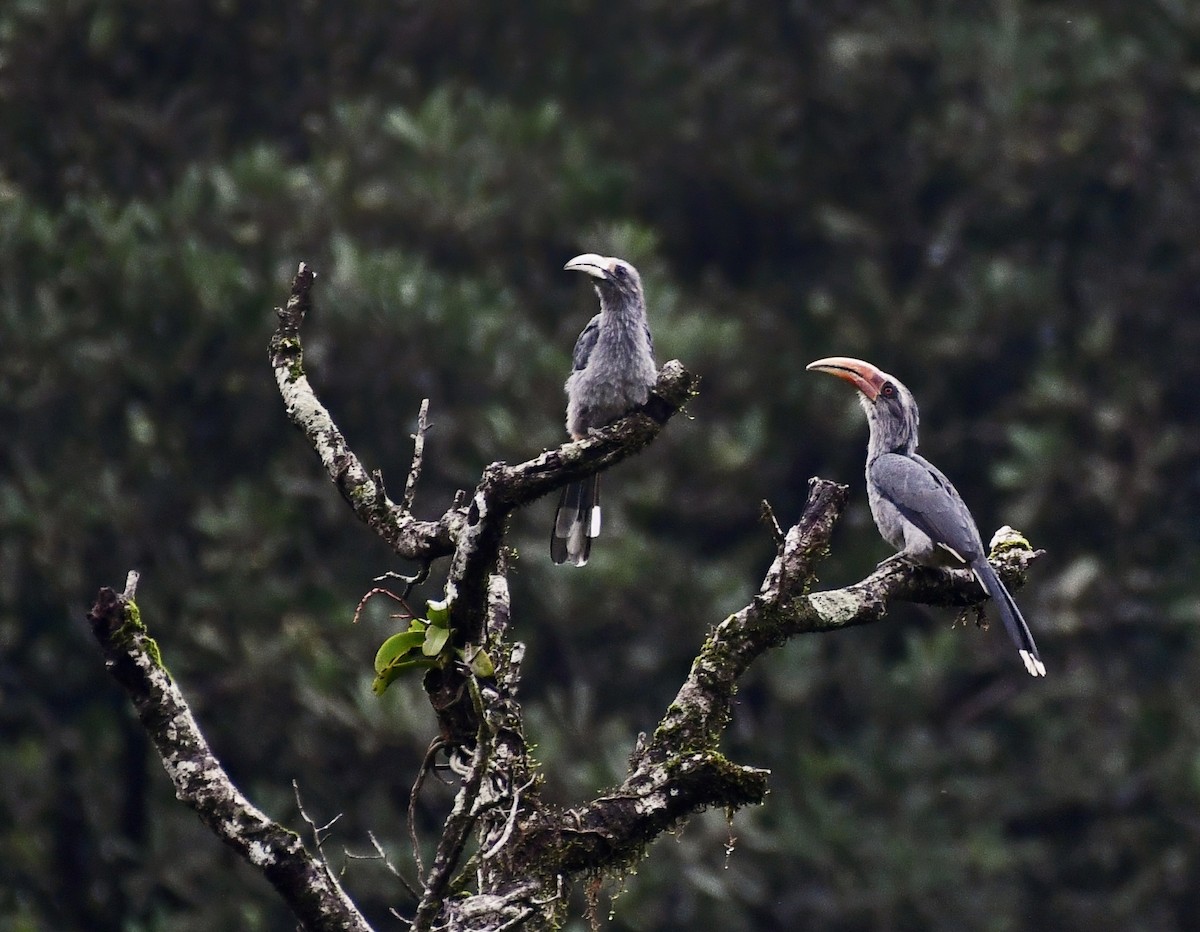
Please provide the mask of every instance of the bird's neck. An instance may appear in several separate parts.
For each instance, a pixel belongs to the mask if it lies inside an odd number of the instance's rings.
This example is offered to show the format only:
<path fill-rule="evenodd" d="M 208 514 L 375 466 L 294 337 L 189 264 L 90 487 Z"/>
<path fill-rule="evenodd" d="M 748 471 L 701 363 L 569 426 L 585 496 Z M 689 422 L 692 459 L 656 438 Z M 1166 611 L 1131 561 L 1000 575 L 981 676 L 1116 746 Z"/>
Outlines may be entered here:
<path fill-rule="evenodd" d="M 629 354 L 642 354 L 650 352 L 646 334 L 645 307 L 637 302 L 602 302 L 599 339 L 601 343 L 617 351 Z"/>
<path fill-rule="evenodd" d="M 637 301 L 617 301 L 607 300 L 602 294 L 600 303 L 602 316 L 607 322 L 617 326 L 628 327 L 638 324 L 645 318 L 645 307 Z"/>
<path fill-rule="evenodd" d="M 905 407 L 898 416 L 889 413 L 880 406 L 881 402 L 872 401 L 860 394 L 859 399 L 869 424 L 868 463 L 884 454 L 893 453 L 908 456 L 914 455 L 918 445 L 918 417 L 915 406 Z"/>
<path fill-rule="evenodd" d="M 908 456 L 915 454 L 918 444 L 918 439 L 915 431 L 905 430 L 881 430 L 877 424 L 872 422 L 868 444 L 868 462 L 871 462 L 883 454 L 892 453 Z"/>
<path fill-rule="evenodd" d="M 914 454 L 917 446 L 913 444 L 900 445 L 876 443 L 873 439 L 868 445 L 867 458 L 870 463 L 880 456 L 889 453 L 893 453 L 906 456 L 910 456 Z"/>

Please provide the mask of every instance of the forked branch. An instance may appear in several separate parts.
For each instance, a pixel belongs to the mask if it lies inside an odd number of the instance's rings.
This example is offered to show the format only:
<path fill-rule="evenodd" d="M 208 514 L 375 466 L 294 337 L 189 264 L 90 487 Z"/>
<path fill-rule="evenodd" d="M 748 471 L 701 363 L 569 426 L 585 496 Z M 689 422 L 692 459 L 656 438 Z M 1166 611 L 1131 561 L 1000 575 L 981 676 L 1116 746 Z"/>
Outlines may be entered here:
<path fill-rule="evenodd" d="M 969 607 L 984 601 L 983 593 L 968 573 L 921 568 L 892 560 L 853 586 L 813 593 L 816 569 L 847 499 L 847 487 L 813 478 L 802 516 L 786 533 L 763 503 L 778 550 L 753 600 L 711 629 L 681 687 L 650 738 L 639 740 L 622 783 L 578 807 L 558 809 L 541 798 L 539 769 L 528 753 L 517 695 L 524 646 L 512 640 L 504 545 L 507 518 L 512 511 L 576 479 L 606 468 L 646 447 L 697 390 L 698 380 L 676 361 L 663 366 L 648 404 L 589 436 L 512 466 L 497 462 L 485 469 L 471 496 L 458 495 L 437 521 L 416 521 L 411 512 L 422 463 L 428 408 L 422 404 L 414 440 L 414 457 L 400 505 L 388 499 L 380 475 L 367 472 L 318 398 L 304 372 L 299 328 L 311 304 L 312 270 L 301 264 L 271 343 L 271 362 L 289 418 L 300 428 L 352 510 L 401 557 L 419 562 L 423 579 L 436 559 L 449 555 L 445 586 L 455 647 L 486 650 L 495 661 L 495 676 L 476 676 L 461 662 L 428 672 L 424 686 L 440 723 L 436 741 L 462 779 L 432 864 L 423 873 L 415 928 L 497 932 L 528 923 L 547 924 L 559 909 L 564 885 L 585 872 L 625 870 L 652 839 L 691 814 L 714 806 L 732 811 L 765 799 L 769 772 L 731 762 L 719 750 L 737 682 L 756 658 L 794 636 L 880 621 L 894 600 Z M 132 580 L 124 596 L 103 588 L 89 618 L 110 670 L 127 691 L 182 800 L 194 808 L 208 827 L 269 878 L 306 929 L 366 930 L 367 925 L 322 861 L 308 854 L 297 836 L 267 818 L 236 790 L 215 760 L 138 616 Z M 1014 531 L 993 542 L 993 563 L 1009 586 L 1019 586 L 1030 563 L 1040 554 Z"/>

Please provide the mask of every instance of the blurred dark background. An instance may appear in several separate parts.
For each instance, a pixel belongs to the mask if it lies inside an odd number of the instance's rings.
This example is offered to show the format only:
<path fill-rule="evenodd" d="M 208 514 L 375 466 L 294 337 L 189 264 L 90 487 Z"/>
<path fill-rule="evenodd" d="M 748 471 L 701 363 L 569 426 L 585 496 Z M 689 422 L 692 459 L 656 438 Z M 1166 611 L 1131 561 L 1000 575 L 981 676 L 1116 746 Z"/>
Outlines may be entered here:
<path fill-rule="evenodd" d="M 596 308 L 591 289 L 561 264 L 584 250 L 626 256 L 643 271 L 660 362 L 676 356 L 704 377 L 701 395 L 650 450 L 609 475 L 606 532 L 585 572 L 550 566 L 546 550 L 552 503 L 543 501 L 513 517 L 515 635 L 526 641 L 525 708 L 553 799 L 581 802 L 618 778 L 636 733 L 654 726 L 709 627 L 755 591 L 773 548 L 757 517 L 760 498 L 794 521 L 814 473 L 851 484 L 853 496 L 822 577 L 830 587 L 858 579 L 889 552 L 871 524 L 861 483 L 866 427 L 848 388 L 802 368 L 829 353 L 863 356 L 905 380 L 923 406 L 923 450 L 955 480 L 988 536 L 1008 522 L 1048 552 L 1019 596 L 1051 675 L 1031 682 L 1000 630 L 952 629 L 953 612 L 898 606 L 883 625 L 798 640 L 757 664 L 744 684 L 726 748 L 734 759 L 774 770 L 767 805 L 735 815 L 708 814 L 655 845 L 613 904 L 612 930 L 1168 930 L 1194 928 L 1200 912 L 1200 361 L 1200 5 L 1180 0 L 929 2 L 343 2 L 15 0 L 0 10 L 0 927 L 17 930 L 290 930 L 292 922 L 267 884 L 223 849 L 180 804 L 94 649 L 82 618 L 96 590 L 141 569 L 141 609 L 215 748 L 243 789 L 272 815 L 299 828 L 291 780 L 318 821 L 344 813 L 326 850 L 368 852 L 370 830 L 404 867 L 407 790 L 435 726 L 416 678 L 372 696 L 370 659 L 392 626 L 382 603 L 352 627 L 353 606 L 382 570 L 405 570 L 352 516 L 282 412 L 265 345 L 298 260 L 321 273 L 306 336 L 310 376 L 361 457 L 401 489 L 419 400 L 430 397 L 432 426 L 416 511 L 434 517 L 493 460 L 520 461 L 562 440 L 563 382 L 574 337 Z M 351 862 L 344 882 L 382 929 L 412 905 L 379 863 Z M 432 786 L 421 818 L 431 834 L 451 791 Z"/>

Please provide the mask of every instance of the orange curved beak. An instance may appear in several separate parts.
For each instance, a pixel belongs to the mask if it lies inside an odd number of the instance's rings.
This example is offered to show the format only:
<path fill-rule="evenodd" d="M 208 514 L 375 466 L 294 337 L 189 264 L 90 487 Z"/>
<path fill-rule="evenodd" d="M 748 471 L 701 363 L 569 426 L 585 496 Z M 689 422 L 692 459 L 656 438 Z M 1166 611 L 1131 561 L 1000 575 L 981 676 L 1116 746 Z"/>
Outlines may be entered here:
<path fill-rule="evenodd" d="M 873 403 L 876 399 L 887 378 L 881 370 L 867 362 L 856 358 L 839 356 L 820 359 L 808 364 L 805 370 L 822 372 L 836 376 L 850 383 Z"/>

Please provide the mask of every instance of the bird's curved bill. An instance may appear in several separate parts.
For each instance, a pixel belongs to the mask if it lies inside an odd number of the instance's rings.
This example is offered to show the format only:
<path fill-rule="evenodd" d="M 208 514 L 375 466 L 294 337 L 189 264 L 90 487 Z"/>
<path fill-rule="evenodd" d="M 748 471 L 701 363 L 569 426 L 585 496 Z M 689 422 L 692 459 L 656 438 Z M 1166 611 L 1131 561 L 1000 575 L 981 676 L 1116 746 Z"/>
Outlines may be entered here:
<path fill-rule="evenodd" d="M 607 279 L 611 273 L 609 268 L 611 260 L 597 254 L 583 254 L 573 258 L 564 265 L 564 270 L 575 270 L 584 272 L 596 278 Z"/>
<path fill-rule="evenodd" d="M 822 372 L 838 377 L 850 383 L 871 401 L 875 401 L 887 378 L 883 372 L 873 365 L 865 361 L 850 357 L 827 357 L 810 363 L 806 366 L 806 370 Z"/>

